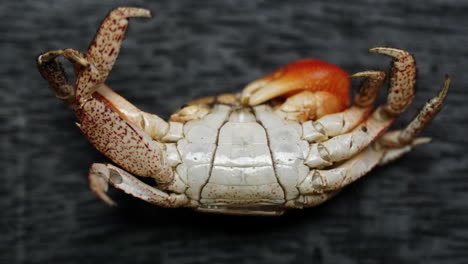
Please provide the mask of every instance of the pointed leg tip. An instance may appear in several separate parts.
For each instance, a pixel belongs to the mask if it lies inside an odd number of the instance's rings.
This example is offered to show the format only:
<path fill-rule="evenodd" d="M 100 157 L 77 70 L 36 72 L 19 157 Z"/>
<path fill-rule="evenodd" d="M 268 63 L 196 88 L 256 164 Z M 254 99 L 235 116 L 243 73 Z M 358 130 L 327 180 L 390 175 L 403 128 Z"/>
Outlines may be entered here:
<path fill-rule="evenodd" d="M 100 199 L 109 206 L 112 207 L 116 207 L 118 206 L 116 202 L 112 199 L 104 192 L 95 192 L 95 193 L 98 197 Z"/>
<path fill-rule="evenodd" d="M 410 144 L 413 146 L 421 145 L 423 144 L 427 144 L 431 142 L 432 142 L 432 138 L 428 137 L 421 137 L 414 139 L 412 143 Z"/>
<path fill-rule="evenodd" d="M 387 47 L 377 47 L 369 49 L 369 52 L 374 53 L 385 55 L 389 56 L 395 58 L 393 59 L 401 60 L 402 58 L 409 57 L 411 58 L 411 55 L 406 51 L 399 49 Z"/>
<path fill-rule="evenodd" d="M 90 188 L 96 195 L 96 196 L 108 205 L 114 207 L 112 206 L 117 206 L 117 204 L 113 199 L 108 196 L 106 192 L 107 192 L 108 186 L 107 182 L 105 182 L 103 178 L 99 177 L 100 178 L 90 179 Z"/>
<path fill-rule="evenodd" d="M 440 97 L 444 98 L 446 97 L 450 86 L 451 80 L 451 79 L 447 73 L 445 76 L 445 78 L 444 83 L 441 89 L 440 93 Z"/>
<path fill-rule="evenodd" d="M 142 9 L 142 11 L 140 17 L 147 18 L 151 18 L 153 16 L 151 11 L 147 9 Z"/>
<path fill-rule="evenodd" d="M 63 50 L 52 50 L 41 53 L 39 56 L 38 56 L 36 61 L 38 65 L 42 65 L 50 61 L 63 54 Z"/>
<path fill-rule="evenodd" d="M 369 52 L 375 53 L 379 53 L 382 52 L 391 51 L 398 50 L 398 49 L 387 47 L 380 46 L 378 47 L 371 48 L 370 47 Z"/>
<path fill-rule="evenodd" d="M 383 76 L 381 77 L 385 78 L 385 72 L 381 71 L 361 71 L 363 72 L 358 72 L 351 75 L 350 74 L 350 78 L 370 77 L 374 77 L 374 78 Z"/>
<path fill-rule="evenodd" d="M 371 53 L 381 53 L 389 50 L 391 48 L 383 47 L 373 47 L 375 48 L 370 48 L 368 51 Z"/>
<path fill-rule="evenodd" d="M 144 8 L 130 7 L 120 7 L 116 9 L 115 9 L 111 12 L 124 17 L 138 17 L 149 18 L 152 16 L 150 10 Z"/>
<path fill-rule="evenodd" d="M 368 75 L 364 72 L 357 72 L 359 73 L 355 73 L 349 76 L 351 78 L 367 77 Z"/>
<path fill-rule="evenodd" d="M 73 49 L 67 49 L 63 50 L 63 56 L 74 63 L 76 63 L 86 68 L 90 66 L 90 62 L 87 59 L 85 55 L 78 51 Z"/>
<path fill-rule="evenodd" d="M 450 79 L 448 75 L 447 76 L 446 74 L 444 83 L 436 96 L 429 100 L 427 104 L 436 110 L 433 110 L 434 116 L 441 108 L 448 94 L 448 92 L 450 85 Z"/>
<path fill-rule="evenodd" d="M 117 205 L 106 193 L 109 187 L 108 182 L 111 177 L 110 172 L 105 164 L 96 163 L 91 166 L 88 177 L 90 189 L 103 201 L 110 206 L 115 206 Z"/>

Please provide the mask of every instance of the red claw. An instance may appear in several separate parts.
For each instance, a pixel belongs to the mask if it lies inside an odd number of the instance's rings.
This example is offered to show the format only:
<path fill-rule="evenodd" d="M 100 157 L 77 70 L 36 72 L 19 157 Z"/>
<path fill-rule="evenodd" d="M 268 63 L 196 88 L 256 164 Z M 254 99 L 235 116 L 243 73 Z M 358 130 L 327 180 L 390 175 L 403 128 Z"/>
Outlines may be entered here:
<path fill-rule="evenodd" d="M 280 68 L 275 72 L 249 84 L 244 90 L 243 95 L 243 102 L 252 105 L 257 105 L 277 97 L 288 97 L 296 93 L 304 91 L 317 92 L 323 92 L 333 99 L 337 104 L 336 112 L 344 110 L 347 106 L 349 102 L 350 78 L 348 74 L 341 68 L 332 64 L 316 59 L 303 59 L 291 63 Z"/>
<path fill-rule="evenodd" d="M 300 83 L 296 89 L 299 91 L 306 90 L 313 92 L 318 92 L 320 91 L 333 93 L 345 107 L 349 102 L 350 79 L 348 74 L 341 68 L 335 65 L 316 59 L 302 59 L 289 64 L 277 70 L 283 72 L 283 76 L 280 77 L 282 82 L 298 82 L 295 80 L 301 80 Z"/>

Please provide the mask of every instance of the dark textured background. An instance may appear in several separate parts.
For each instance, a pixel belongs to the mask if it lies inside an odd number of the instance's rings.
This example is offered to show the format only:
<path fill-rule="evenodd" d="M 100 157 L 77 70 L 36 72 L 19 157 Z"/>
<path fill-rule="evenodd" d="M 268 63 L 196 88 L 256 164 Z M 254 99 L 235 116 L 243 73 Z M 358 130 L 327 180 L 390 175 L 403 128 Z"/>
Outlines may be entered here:
<path fill-rule="evenodd" d="M 1 2 L 0 11 L 0 88 L 1 151 L 0 216 L 0 263 L 9 263 L 351 263 L 468 263 L 468 168 L 467 148 L 468 78 L 468 2 L 451 0 L 402 1 L 348 0 L 326 1 L 168 1 L 51 1 L 17 0 Z M 135 5 L 150 8 L 155 16 L 152 20 L 133 19 L 119 59 L 108 81 L 113 88 L 141 108 L 165 117 L 189 99 L 225 92 L 238 92 L 249 81 L 259 77 L 290 61 L 305 57 L 318 57 L 342 66 L 350 73 L 368 69 L 388 69 L 389 58 L 367 53 L 368 48 L 382 45 L 402 48 L 414 53 L 419 65 L 418 93 L 413 106 L 395 125 L 402 127 L 428 98 L 436 94 L 446 73 L 452 75 L 453 83 L 445 108 L 423 134 L 435 138 L 432 144 L 420 147 L 401 160 L 375 170 L 367 177 L 347 188 L 333 200 L 317 208 L 291 212 L 279 218 L 233 217 L 201 214 L 186 210 L 160 209 L 115 192 L 111 192 L 120 206 L 113 209 L 102 203 L 88 190 L 86 176 L 90 163 L 107 161 L 82 136 L 74 124 L 74 116 L 49 90 L 35 69 L 35 57 L 44 50 L 70 47 L 85 51 L 99 24 L 109 10 L 120 5 Z"/>

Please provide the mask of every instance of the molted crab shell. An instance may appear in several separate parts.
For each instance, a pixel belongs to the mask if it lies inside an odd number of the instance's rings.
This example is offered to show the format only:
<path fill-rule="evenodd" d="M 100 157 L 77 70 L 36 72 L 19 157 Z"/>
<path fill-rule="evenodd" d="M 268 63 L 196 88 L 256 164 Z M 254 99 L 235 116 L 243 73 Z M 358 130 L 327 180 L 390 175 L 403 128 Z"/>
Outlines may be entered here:
<path fill-rule="evenodd" d="M 106 204 L 115 204 L 106 194 L 109 183 L 125 192 L 148 202 L 165 207 L 189 207 L 200 211 L 233 214 L 278 215 L 289 209 L 315 206 L 333 197 L 338 191 L 366 174 L 376 166 L 398 158 L 419 144 L 427 143 L 429 139 L 416 137 L 441 108 L 449 87 L 448 78 L 437 96 L 430 100 L 404 129 L 386 132 L 395 118 L 411 104 L 415 90 L 416 71 L 414 59 L 407 51 L 391 48 L 373 48 L 371 52 L 387 55 L 394 59 L 387 102 L 372 111 L 378 89 L 386 78 L 383 71 L 364 71 L 351 76 L 363 78 L 352 105 L 348 107 L 349 99 L 350 76 L 339 67 L 314 59 L 305 59 L 291 63 L 266 76 L 247 85 L 240 94 L 227 94 L 193 101 L 175 113 L 167 123 L 156 115 L 143 112 L 115 93 L 104 83 L 116 60 L 128 22 L 127 17 L 150 17 L 147 9 L 123 7 L 112 11 L 103 22 L 87 53 L 83 54 L 73 49 L 47 51 L 37 59 L 39 70 L 59 99 L 65 100 L 76 114 L 80 130 L 96 148 L 115 162 L 120 167 L 110 164 L 92 164 L 89 175 L 90 187 Z M 77 76 L 75 86 L 69 85 L 58 59 L 62 55 L 73 63 Z M 156 186 L 149 186 L 134 176 L 155 178 Z"/>

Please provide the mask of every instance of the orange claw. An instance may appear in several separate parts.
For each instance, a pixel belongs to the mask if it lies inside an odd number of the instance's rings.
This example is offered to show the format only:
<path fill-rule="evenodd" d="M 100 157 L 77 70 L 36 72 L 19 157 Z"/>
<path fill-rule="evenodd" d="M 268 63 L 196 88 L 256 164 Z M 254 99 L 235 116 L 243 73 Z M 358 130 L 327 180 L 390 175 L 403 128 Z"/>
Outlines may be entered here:
<path fill-rule="evenodd" d="M 246 86 L 242 93 L 242 102 L 247 105 L 257 105 L 277 97 L 288 96 L 302 91 L 319 92 L 329 93 L 338 103 L 338 107 L 332 111 L 337 112 L 344 110 L 347 106 L 349 102 L 350 76 L 344 70 L 339 67 L 323 61 L 315 59 L 302 59 L 289 64 L 280 68 L 273 73 L 255 81 Z"/>

